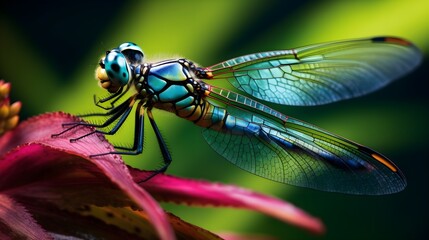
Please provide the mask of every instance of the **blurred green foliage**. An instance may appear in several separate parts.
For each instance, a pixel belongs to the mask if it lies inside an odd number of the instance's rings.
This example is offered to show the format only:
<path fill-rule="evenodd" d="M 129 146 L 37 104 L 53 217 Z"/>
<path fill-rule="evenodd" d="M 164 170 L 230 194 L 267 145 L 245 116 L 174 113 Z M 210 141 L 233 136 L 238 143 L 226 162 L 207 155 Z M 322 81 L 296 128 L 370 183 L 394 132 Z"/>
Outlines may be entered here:
<path fill-rule="evenodd" d="M 315 107 L 275 107 L 288 114 L 369 146 L 385 154 L 401 167 L 408 179 L 409 185 L 405 191 L 395 195 L 375 197 L 355 196 L 327 193 L 279 184 L 249 174 L 227 163 L 205 144 L 198 127 L 169 113 L 155 111 L 155 117 L 173 155 L 174 161 L 167 173 L 236 184 L 286 199 L 324 220 L 329 232 L 318 239 L 423 239 L 429 236 L 426 219 L 429 214 L 427 203 L 429 199 L 428 154 L 428 121 L 429 111 L 427 95 L 429 36 L 428 16 L 429 2 L 424 0 L 399 1 L 342 1 L 338 0 L 306 1 L 241 0 L 237 1 L 171 1 L 125 1 L 118 3 L 108 1 L 40 3 L 1 3 L 0 16 L 0 78 L 13 82 L 12 99 L 23 101 L 23 118 L 49 111 L 64 111 L 78 114 L 97 111 L 92 102 L 92 95 L 105 96 L 105 92 L 95 84 L 94 73 L 98 61 L 105 51 L 126 41 L 135 42 L 143 48 L 148 61 L 179 56 L 185 57 L 203 66 L 207 66 L 232 57 L 255 52 L 290 48 L 324 41 L 384 35 L 400 36 L 412 41 L 424 52 L 424 61 L 419 69 L 376 93 L 356 99 Z M 184 219 L 213 231 L 229 231 L 275 235 L 281 239 L 311 239 L 316 237 L 259 214 L 227 209 L 194 209 L 166 204 L 167 208 Z M 144 155 L 125 159 L 131 165 L 144 168 L 156 167 L 161 158 L 154 136 L 147 126 Z M 129 122 L 119 135 L 111 138 L 113 143 L 130 144 L 133 124 Z"/>

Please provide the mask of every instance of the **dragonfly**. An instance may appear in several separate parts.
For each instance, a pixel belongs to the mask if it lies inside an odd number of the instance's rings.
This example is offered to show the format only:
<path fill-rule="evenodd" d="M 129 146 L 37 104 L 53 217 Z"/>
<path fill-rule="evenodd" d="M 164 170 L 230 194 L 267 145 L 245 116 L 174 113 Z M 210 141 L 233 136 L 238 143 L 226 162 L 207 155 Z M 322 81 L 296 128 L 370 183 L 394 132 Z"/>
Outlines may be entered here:
<path fill-rule="evenodd" d="M 395 37 L 375 37 L 322 43 L 286 50 L 270 51 L 240 56 L 208 67 L 200 67 L 189 60 L 181 58 L 151 63 L 144 62 L 144 54 L 139 46 L 130 42 L 124 43 L 106 53 L 99 62 L 96 74 L 100 85 L 109 92 L 109 96 L 98 99 L 94 96 L 94 103 L 104 111 L 83 116 L 104 116 L 106 120 L 100 124 L 82 122 L 63 124 L 70 127 L 54 137 L 78 126 L 93 126 L 96 130 L 69 141 L 74 142 L 94 133 L 115 135 L 134 108 L 135 120 L 133 145 L 129 147 L 115 147 L 115 151 L 92 155 L 92 157 L 108 154 L 138 155 L 143 151 L 144 121 L 146 115 L 155 134 L 163 160 L 162 167 L 154 171 L 152 176 L 166 171 L 173 160 L 154 118 L 153 109 L 165 110 L 192 122 L 202 128 L 202 135 L 210 146 L 221 156 L 240 168 L 256 175 L 282 183 L 332 192 L 371 195 L 391 194 L 403 190 L 406 186 L 406 178 L 399 168 L 385 156 L 369 148 L 305 122 L 291 117 L 268 106 L 262 102 L 269 102 L 282 105 L 301 106 L 319 105 L 360 96 L 380 88 L 416 68 L 421 60 L 421 54 L 417 47 L 407 40 Z M 232 87 L 226 88 L 215 86 L 219 80 L 226 80 Z M 102 130 L 106 127 L 111 127 L 106 131 Z"/>

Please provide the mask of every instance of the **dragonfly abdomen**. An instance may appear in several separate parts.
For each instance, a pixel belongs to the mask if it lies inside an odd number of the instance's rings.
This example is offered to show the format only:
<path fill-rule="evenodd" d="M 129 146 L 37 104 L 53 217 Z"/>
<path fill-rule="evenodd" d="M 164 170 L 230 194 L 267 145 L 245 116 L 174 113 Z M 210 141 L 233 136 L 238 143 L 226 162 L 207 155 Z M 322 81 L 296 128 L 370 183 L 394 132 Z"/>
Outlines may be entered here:
<path fill-rule="evenodd" d="M 228 113 L 228 112 L 225 108 L 213 105 L 204 99 L 203 100 L 202 116 L 196 121 L 193 122 L 200 126 L 205 128 L 209 128 L 217 131 L 226 132 L 233 134 L 258 134 L 261 129 L 260 125 L 247 121 L 244 119 L 236 117 Z"/>

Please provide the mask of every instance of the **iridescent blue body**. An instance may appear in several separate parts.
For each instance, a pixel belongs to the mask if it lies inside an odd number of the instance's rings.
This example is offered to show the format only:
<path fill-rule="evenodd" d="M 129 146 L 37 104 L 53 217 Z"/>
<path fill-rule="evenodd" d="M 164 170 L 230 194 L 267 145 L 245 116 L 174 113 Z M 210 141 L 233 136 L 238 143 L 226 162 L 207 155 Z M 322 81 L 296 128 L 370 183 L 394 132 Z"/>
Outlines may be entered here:
<path fill-rule="evenodd" d="M 152 114 L 153 108 L 169 111 L 203 128 L 203 136 L 212 148 L 223 157 L 239 167 L 257 175 L 276 181 L 323 190 L 357 194 L 386 194 L 401 191 L 406 185 L 405 178 L 397 166 L 387 158 L 371 149 L 279 112 L 259 102 L 255 99 L 286 105 L 318 105 L 362 95 L 375 90 L 410 71 L 420 63 L 421 55 L 417 48 L 409 42 L 402 39 L 388 37 L 322 43 L 289 50 L 272 51 L 246 55 L 228 60 L 210 67 L 202 68 L 185 59 L 177 59 L 145 64 L 142 50 L 134 43 L 125 43 L 110 51 L 101 59 L 97 74 L 101 86 L 112 93 L 109 97 L 96 101 L 97 105 L 109 111 L 85 116 L 109 116 L 108 120 L 101 125 L 78 123 L 74 125 L 89 125 L 102 128 L 115 124 L 110 131 L 96 130 L 105 134 L 115 134 L 129 114 L 133 106 L 137 103 L 134 144 L 132 148 L 117 147 L 123 151 L 110 152 L 105 154 L 140 154 L 143 148 L 144 114 L 146 112 L 157 138 L 165 164 L 156 173 L 165 171 L 172 160 Z M 216 79 L 226 79 L 237 91 L 212 86 Z M 115 105 L 132 86 L 137 91 L 119 105 Z M 103 107 L 100 103 L 109 102 L 112 107 Z"/>
<path fill-rule="evenodd" d="M 211 87 L 199 79 L 197 75 L 201 69 L 197 69 L 192 63 L 184 59 L 179 59 L 160 62 L 155 64 L 145 64 L 135 69 L 135 79 L 134 84 L 141 97 L 145 97 L 150 96 L 147 103 L 156 108 L 172 112 L 178 116 L 194 122 L 197 125 L 207 128 L 215 129 L 219 131 L 228 131 L 232 133 L 242 133 L 246 131 L 254 131 L 260 127 L 247 121 L 235 117 L 228 114 L 225 108 L 213 105 L 205 98 L 212 91 Z"/>

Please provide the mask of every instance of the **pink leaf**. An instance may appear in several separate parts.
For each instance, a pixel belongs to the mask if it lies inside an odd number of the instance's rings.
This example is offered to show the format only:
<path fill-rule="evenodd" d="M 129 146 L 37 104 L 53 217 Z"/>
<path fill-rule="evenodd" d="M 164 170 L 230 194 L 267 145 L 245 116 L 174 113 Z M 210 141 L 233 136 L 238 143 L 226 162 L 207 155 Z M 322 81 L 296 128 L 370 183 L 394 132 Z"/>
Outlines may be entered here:
<path fill-rule="evenodd" d="M 220 236 L 225 240 L 277 240 L 276 238 L 267 236 L 248 235 L 244 235 L 232 233 L 222 233 L 218 235 Z"/>
<path fill-rule="evenodd" d="M 6 229 L 2 230 L 2 228 L 8 228 L 7 231 L 13 232 L 13 237 L 16 238 L 41 239 L 52 239 L 35 221 L 25 208 L 6 195 L 0 194 L 0 221 L 6 224 L 5 226 L 0 225 L 0 238 L 4 239 L 11 236 L 2 236 L 2 232 L 6 232 Z"/>
<path fill-rule="evenodd" d="M 157 200 L 203 206 L 207 205 L 233 207 L 258 211 L 277 218 L 281 220 L 309 230 L 319 234 L 324 232 L 324 227 L 322 222 L 318 219 L 309 215 L 307 213 L 291 204 L 275 198 L 267 196 L 234 186 L 228 185 L 217 184 L 199 180 L 192 180 L 175 177 L 162 174 L 159 174 L 147 182 L 141 183 L 141 186 L 151 193 Z M 137 170 L 138 169 L 130 168 L 130 171 L 136 181 L 147 178 L 150 173 Z"/>
<path fill-rule="evenodd" d="M 81 136 L 90 132 L 90 128 L 82 127 L 56 138 L 51 138 L 51 134 L 63 131 L 62 123 L 79 121 L 79 119 L 63 113 L 51 113 L 32 118 L 24 122 L 12 131 L 6 133 L 0 140 L 0 154 L 5 154 L 0 163 L 0 190 L 23 197 L 30 192 L 21 190 L 26 188 L 35 191 L 43 191 L 37 193 L 44 197 L 59 197 L 57 196 L 46 196 L 47 192 L 42 192 L 53 185 L 67 185 L 67 182 L 49 182 L 38 185 L 39 189 L 31 188 L 31 181 L 38 181 L 43 182 L 45 177 L 36 171 L 38 167 L 47 171 L 47 176 L 50 177 L 59 173 L 64 174 L 63 179 L 68 177 L 66 169 L 72 165 L 81 165 L 86 169 L 82 171 L 73 171 L 72 174 L 92 174 L 106 177 L 139 207 L 145 211 L 162 239 L 174 239 L 174 233 L 163 210 L 151 196 L 143 189 L 133 182 L 126 166 L 119 155 L 106 155 L 95 158 L 89 158 L 91 154 L 104 153 L 115 149 L 106 141 L 102 135 L 96 134 L 91 135 L 71 144 L 69 138 Z M 27 187 L 17 188 L 21 184 L 27 184 Z M 52 164 L 52 160 L 59 160 L 58 164 Z M 72 177 L 74 180 L 83 178 Z M 70 184 L 85 184 L 73 182 Z M 76 156 L 81 158 L 77 161 Z"/>

